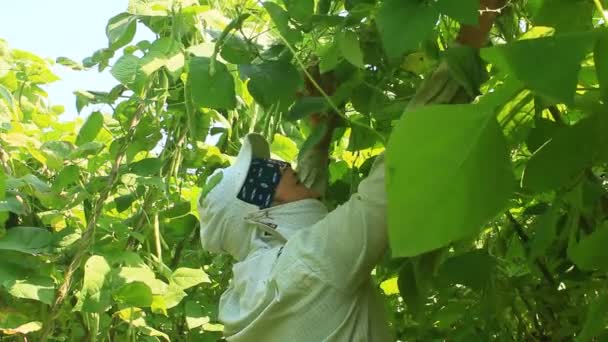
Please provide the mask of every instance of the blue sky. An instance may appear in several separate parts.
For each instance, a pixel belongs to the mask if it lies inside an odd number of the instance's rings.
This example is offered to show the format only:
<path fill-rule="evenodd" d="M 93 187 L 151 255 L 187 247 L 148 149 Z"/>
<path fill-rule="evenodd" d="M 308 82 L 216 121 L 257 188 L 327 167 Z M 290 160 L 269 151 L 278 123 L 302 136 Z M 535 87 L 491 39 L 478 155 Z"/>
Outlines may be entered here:
<path fill-rule="evenodd" d="M 126 11 L 128 0 L 8 0 L 3 2 L 0 14 L 0 38 L 7 40 L 10 47 L 30 51 L 42 57 L 53 59 L 63 56 L 79 61 L 91 55 L 94 51 L 107 46 L 107 39 L 105 35 L 105 28 L 108 20 L 117 14 Z M 62 116 L 62 120 L 68 120 L 78 115 L 75 106 L 75 98 L 72 92 L 78 89 L 108 91 L 118 83 L 107 70 L 100 74 L 96 68 L 85 72 L 73 71 L 57 64 L 52 70 L 62 79 L 46 87 L 51 105 L 65 105 L 66 113 Z M 154 38 L 152 33 L 140 24 L 135 41 Z M 83 111 L 82 116 L 87 114 L 91 109 Z"/>

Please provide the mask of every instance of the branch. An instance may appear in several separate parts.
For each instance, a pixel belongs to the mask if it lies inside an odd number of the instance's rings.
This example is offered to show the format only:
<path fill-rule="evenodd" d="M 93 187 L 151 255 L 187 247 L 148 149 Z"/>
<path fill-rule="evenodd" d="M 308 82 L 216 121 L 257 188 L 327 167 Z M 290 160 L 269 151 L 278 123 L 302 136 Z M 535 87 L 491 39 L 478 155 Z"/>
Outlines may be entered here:
<path fill-rule="evenodd" d="M 529 237 L 525 232 L 521 223 L 518 222 L 508 210 L 505 214 L 511 223 L 520 239 L 525 245 L 529 242 Z M 557 286 L 557 283 L 553 276 L 545 264 L 541 262 L 537 257 L 533 261 L 540 270 L 543 276 L 550 285 L 554 288 Z"/>

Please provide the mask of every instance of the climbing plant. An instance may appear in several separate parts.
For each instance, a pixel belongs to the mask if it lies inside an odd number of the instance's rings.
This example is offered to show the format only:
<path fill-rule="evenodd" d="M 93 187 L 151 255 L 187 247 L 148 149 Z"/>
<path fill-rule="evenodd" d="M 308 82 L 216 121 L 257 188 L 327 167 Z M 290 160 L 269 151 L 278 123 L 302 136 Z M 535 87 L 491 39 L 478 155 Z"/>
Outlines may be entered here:
<path fill-rule="evenodd" d="M 218 341 L 223 327 L 217 320 L 218 299 L 230 280 L 232 259 L 207 253 L 200 248 L 196 204 L 208 176 L 217 168 L 228 166 L 240 147 L 241 137 L 252 131 L 262 133 L 271 143 L 274 156 L 291 162 L 321 139 L 328 127 L 308 123 L 311 114 L 340 116 L 338 127 L 332 136 L 328 204 L 331 209 L 348 199 L 368 172 L 375 157 L 386 150 L 390 250 L 373 275 L 386 298 L 392 328 L 399 340 L 556 340 L 600 341 L 608 337 L 608 170 L 608 15 L 601 0 L 513 0 L 501 2 L 499 9 L 480 8 L 478 0 L 226 0 L 128 0 L 125 11 L 109 19 L 106 30 L 108 44 L 80 62 L 61 56 L 52 62 L 0 42 L 0 340 L 165 340 Z M 115 88 L 75 90 L 75 107 L 49 106 L 44 86 L 59 79 L 49 67 L 55 63 L 77 70 L 108 70 L 116 80 Z M 471 103 L 407 107 L 417 90 L 439 65 L 475 100 Z M 453 43 L 461 25 L 478 25 L 479 10 L 498 12 L 487 46 L 478 51 Z M 63 111 L 80 112 L 86 109 L 93 113 L 71 121 L 59 120 Z M 136 30 L 150 30 L 156 38 L 152 41 L 134 41 Z"/>

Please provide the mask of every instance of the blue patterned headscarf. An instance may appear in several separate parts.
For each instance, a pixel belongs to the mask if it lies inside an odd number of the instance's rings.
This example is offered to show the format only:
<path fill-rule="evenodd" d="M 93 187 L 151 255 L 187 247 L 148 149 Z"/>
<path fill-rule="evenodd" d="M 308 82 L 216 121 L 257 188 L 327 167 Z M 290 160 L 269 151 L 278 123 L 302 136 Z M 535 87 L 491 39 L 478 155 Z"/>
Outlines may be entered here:
<path fill-rule="evenodd" d="M 247 176 L 243 185 L 236 198 L 257 206 L 261 209 L 268 208 L 272 204 L 276 190 L 282 176 L 283 171 L 289 164 L 284 162 L 272 159 L 265 159 L 253 158 L 250 165 Z"/>

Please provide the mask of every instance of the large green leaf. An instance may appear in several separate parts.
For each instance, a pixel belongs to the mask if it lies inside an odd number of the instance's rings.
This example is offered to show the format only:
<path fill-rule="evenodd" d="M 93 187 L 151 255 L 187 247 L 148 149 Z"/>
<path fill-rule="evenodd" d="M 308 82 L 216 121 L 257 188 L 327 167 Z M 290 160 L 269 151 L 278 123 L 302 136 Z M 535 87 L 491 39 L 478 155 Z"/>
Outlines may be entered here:
<path fill-rule="evenodd" d="M 493 64 L 501 68 L 505 72 L 514 76 L 532 90 L 556 102 L 569 104 L 573 103 L 575 91 L 582 60 L 592 47 L 594 40 L 594 34 L 586 33 L 577 33 L 550 37 L 523 40 L 504 45 L 483 49 L 482 56 Z"/>
<path fill-rule="evenodd" d="M 477 25 L 479 20 L 479 10 L 480 8 L 478 0 L 438 0 L 438 6 L 441 13 L 445 14 L 453 18 L 463 24 Z"/>
<path fill-rule="evenodd" d="M 86 262 L 84 268 L 84 278 L 81 293 L 81 297 L 76 307 L 83 310 L 85 312 L 102 312 L 109 304 L 109 297 L 107 293 L 104 294 L 102 290 L 107 281 L 107 276 L 111 270 L 110 266 L 105 257 L 97 255 L 92 255 Z"/>
<path fill-rule="evenodd" d="M 441 285 L 446 286 L 457 284 L 465 285 L 476 291 L 484 289 L 490 280 L 496 266 L 496 260 L 483 249 L 478 249 L 467 253 L 450 258 L 443 264 L 438 272 L 438 281 Z"/>
<path fill-rule="evenodd" d="M 80 174 L 80 168 L 75 165 L 68 165 L 63 168 L 55 178 L 52 187 L 53 191 L 59 191 L 65 188 L 70 185 L 78 182 Z"/>
<path fill-rule="evenodd" d="M 530 259 L 533 260 L 543 255 L 549 248 L 552 244 L 556 236 L 557 230 L 557 225 L 559 217 L 559 210 L 557 206 L 553 206 L 542 215 L 533 223 L 532 227 L 534 231 L 534 236 L 530 242 L 529 247 L 530 254 L 529 255 Z"/>
<path fill-rule="evenodd" d="M 129 172 L 131 172 L 140 176 L 153 176 L 158 175 L 163 164 L 161 158 L 146 158 L 131 164 L 129 168 Z"/>
<path fill-rule="evenodd" d="M 161 280 L 157 279 L 153 271 L 147 267 L 142 266 L 140 267 L 122 267 L 119 272 L 118 276 L 123 282 L 129 283 L 137 281 L 146 284 L 151 290 L 153 294 L 162 294 L 167 291 L 168 285 Z"/>
<path fill-rule="evenodd" d="M 289 17 L 288 13 L 275 3 L 267 1 L 263 3 L 264 8 L 266 9 L 280 34 L 289 44 L 294 45 L 301 41 L 302 37 L 300 31 L 291 27 L 289 23 Z"/>
<path fill-rule="evenodd" d="M 102 129 L 104 121 L 102 113 L 98 111 L 91 113 L 81 128 L 79 132 L 75 142 L 77 146 L 81 146 L 85 144 L 93 141 L 100 131 Z"/>
<path fill-rule="evenodd" d="M 1 84 L 0 85 L 0 98 L 5 100 L 10 109 L 11 108 L 12 108 L 14 103 L 14 99 L 13 96 L 9 90 Z"/>
<path fill-rule="evenodd" d="M 30 254 L 38 254 L 48 252 L 52 239 L 52 234 L 48 230 L 40 228 L 30 227 L 15 227 L 7 231 L 6 235 L 0 239 L 0 250 L 8 250 L 17 251 Z"/>
<path fill-rule="evenodd" d="M 146 80 L 146 76 L 141 66 L 141 59 L 136 56 L 127 54 L 119 58 L 111 69 L 111 74 L 120 82 L 124 85 L 138 94 L 142 92 Z"/>
<path fill-rule="evenodd" d="M 555 28 L 558 33 L 578 31 L 585 31 L 591 29 L 593 25 L 592 19 L 594 7 L 592 1 L 580 0 L 542 0 L 542 4 L 538 10 L 534 15 L 533 20 L 534 24 L 541 26 L 547 26 Z"/>
<path fill-rule="evenodd" d="M 568 257 L 580 268 L 587 271 L 600 270 L 604 271 L 608 270 L 608 263 L 605 262 L 608 260 L 608 238 L 608 224 L 603 224 L 597 228 L 597 230 L 590 235 L 585 237 L 578 243 L 568 248 Z"/>
<path fill-rule="evenodd" d="M 414 264 L 410 260 L 406 260 L 403 264 L 399 272 L 398 285 L 399 291 L 407 306 L 408 311 L 416 317 L 423 309 L 426 300 L 424 291 L 417 286 Z"/>
<path fill-rule="evenodd" d="M 201 269 L 185 268 L 179 268 L 174 271 L 171 277 L 171 282 L 176 285 L 182 290 L 184 290 L 197 285 L 201 283 L 209 283 L 211 282 L 208 275 Z"/>
<path fill-rule="evenodd" d="M 298 149 L 296 144 L 290 139 L 284 136 L 279 134 L 275 134 L 274 138 L 271 145 L 271 149 L 272 153 L 283 159 L 284 161 L 291 162 L 295 161 L 298 154 Z"/>
<path fill-rule="evenodd" d="M 597 40 L 594 52 L 594 58 L 597 75 L 600 85 L 601 89 L 600 90 L 604 101 L 608 103 L 608 32 L 604 32 Z"/>
<path fill-rule="evenodd" d="M 390 244 L 394 256 L 412 256 L 441 247 L 476 233 L 491 219 L 503 209 L 514 188 L 513 175 L 505 140 L 494 116 L 482 107 L 471 105 L 438 105 L 419 108 L 410 112 L 406 112 L 394 131 L 387 149 L 387 185 L 389 201 L 389 228 Z"/>
<path fill-rule="evenodd" d="M 241 68 L 250 78 L 248 88 L 251 94 L 260 105 L 267 109 L 273 109 L 282 112 L 287 111 L 290 105 L 295 101 L 298 90 L 303 86 L 303 80 L 299 72 L 292 64 L 281 61 L 271 61 L 260 64 Z"/>
<path fill-rule="evenodd" d="M 186 323 L 189 330 L 197 328 L 205 324 L 210 322 L 210 318 L 205 314 L 201 305 L 193 301 L 187 301 L 185 305 L 185 309 Z"/>
<path fill-rule="evenodd" d="M 321 113 L 325 111 L 329 108 L 329 104 L 325 98 L 321 97 L 306 96 L 304 97 L 298 98 L 287 114 L 286 117 L 287 120 L 294 121 L 302 119 L 313 113 Z"/>
<path fill-rule="evenodd" d="M 105 31 L 109 41 L 109 47 L 114 50 L 116 50 L 130 43 L 133 39 L 135 35 L 137 22 L 136 21 L 137 17 L 129 13 L 120 13 L 109 20 Z"/>
<path fill-rule="evenodd" d="M 605 338 L 605 334 L 606 326 L 608 326 L 608 296 L 605 291 L 596 298 L 593 294 L 589 300 L 588 309 L 587 309 L 585 322 L 580 333 L 576 338 L 576 342 L 583 342 L 594 341 L 594 338 L 604 333 Z"/>
<path fill-rule="evenodd" d="M 389 58 L 397 58 L 404 54 L 406 51 L 417 48 L 419 44 L 431 34 L 437 21 L 439 13 L 436 4 L 415 0 L 387 0 L 382 3 L 376 21 L 381 38 L 386 52 Z"/>
<path fill-rule="evenodd" d="M 336 37 L 338 46 L 343 57 L 349 62 L 355 66 L 360 68 L 364 68 L 364 62 L 363 55 L 357 34 L 351 31 L 345 31 L 336 35 Z"/>
<path fill-rule="evenodd" d="M 129 306 L 142 307 L 147 307 L 151 305 L 153 300 L 152 292 L 150 288 L 145 283 L 141 282 L 134 282 L 123 285 L 114 295 L 114 299 L 118 302 L 125 305 Z"/>
<path fill-rule="evenodd" d="M 39 301 L 49 305 L 51 305 L 55 297 L 54 288 L 54 283 L 52 278 L 36 277 L 30 278 L 4 281 L 2 285 L 6 288 L 9 293 L 16 298 L 31 299 Z"/>
<path fill-rule="evenodd" d="M 584 168 L 591 165 L 593 155 L 594 133 L 594 126 L 595 120 L 585 119 L 575 125 L 575 126 L 559 130 L 551 140 L 536 151 L 527 164 L 523 174 L 522 183 L 523 187 L 530 190 L 540 192 L 557 189 L 557 188 L 570 185 L 578 175 L 582 172 Z"/>
<path fill-rule="evenodd" d="M 188 83 L 191 88 L 191 94 L 192 100 L 196 106 L 200 107 L 218 109 L 232 109 L 236 107 L 235 84 L 232 76 L 225 65 L 217 60 L 215 63 L 215 69 L 213 73 L 210 71 L 211 59 L 204 57 L 193 57 L 190 61 L 189 68 L 190 69 Z"/>
<path fill-rule="evenodd" d="M 283 0 L 289 14 L 292 18 L 302 23 L 307 23 L 311 19 L 314 12 L 314 0 Z"/>
<path fill-rule="evenodd" d="M 150 46 L 149 50 L 140 61 L 142 71 L 147 75 L 151 75 L 162 67 L 166 67 L 169 72 L 175 77 L 179 76 L 180 71 L 184 68 L 185 58 L 182 52 L 183 45 L 171 38 L 162 38 L 157 40 Z"/>

